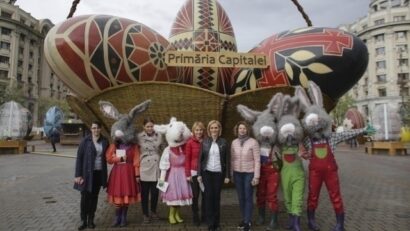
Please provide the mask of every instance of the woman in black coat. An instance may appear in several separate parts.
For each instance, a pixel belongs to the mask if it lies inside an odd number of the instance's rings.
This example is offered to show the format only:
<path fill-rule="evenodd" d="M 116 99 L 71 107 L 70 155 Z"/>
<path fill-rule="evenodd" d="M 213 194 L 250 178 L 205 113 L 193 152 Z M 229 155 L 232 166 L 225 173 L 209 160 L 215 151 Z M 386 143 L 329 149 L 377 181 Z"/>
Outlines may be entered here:
<path fill-rule="evenodd" d="M 197 179 L 199 183 L 204 185 L 205 211 L 207 217 L 208 229 L 210 231 L 216 231 L 220 230 L 220 196 L 223 183 L 229 183 L 229 156 L 230 150 L 228 142 L 223 138 L 221 137 L 222 127 L 219 121 L 213 120 L 209 122 L 207 127 L 208 137 L 204 139 L 201 145 L 198 167 L 198 175 Z"/>
<path fill-rule="evenodd" d="M 98 201 L 98 195 L 101 187 L 106 188 L 107 184 L 107 166 L 105 154 L 109 144 L 109 141 L 101 135 L 101 124 L 98 122 L 92 122 L 91 127 L 91 134 L 83 138 L 78 148 L 75 171 L 75 183 L 74 188 L 81 191 L 81 215 L 82 224 L 78 228 L 78 230 L 82 230 L 86 228 L 95 228 L 94 217 Z"/>

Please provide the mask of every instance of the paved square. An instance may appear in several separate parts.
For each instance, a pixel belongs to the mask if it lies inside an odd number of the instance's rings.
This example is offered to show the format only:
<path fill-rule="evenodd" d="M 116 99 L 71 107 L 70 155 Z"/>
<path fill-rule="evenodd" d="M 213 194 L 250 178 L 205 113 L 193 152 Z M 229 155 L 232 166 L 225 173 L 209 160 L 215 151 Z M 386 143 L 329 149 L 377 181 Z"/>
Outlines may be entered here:
<path fill-rule="evenodd" d="M 56 155 L 51 155 L 49 144 L 37 143 L 36 148 L 37 154 L 8 155 L 4 154 L 0 155 L 0 230 L 76 230 L 79 223 L 79 209 L 80 193 L 72 189 L 76 146 L 57 146 L 58 151 Z M 342 145 L 337 148 L 336 154 L 346 212 L 346 231 L 410 231 L 410 156 L 368 155 L 364 153 L 364 148 L 350 149 L 346 146 Z M 105 201 L 106 193 L 102 190 L 96 216 L 96 230 L 205 230 L 207 226 L 203 225 L 198 228 L 192 225 L 190 207 L 184 207 L 182 211 L 185 223 L 176 225 L 169 225 L 166 220 L 168 208 L 160 201 L 158 212 L 163 219 L 158 222 L 147 225 L 142 225 L 142 219 L 141 208 L 139 204 L 131 206 L 128 218 L 130 225 L 126 228 L 110 228 L 114 213 L 114 208 Z M 234 188 L 223 189 L 222 195 L 221 224 L 223 230 L 236 230 L 236 226 L 240 220 L 240 213 Z M 333 210 L 329 201 L 326 189 L 322 188 L 321 200 L 317 213 L 318 222 L 322 231 L 331 230 L 335 222 Z M 280 195 L 281 204 L 279 222 L 283 228 L 287 216 L 284 210 L 283 199 Z M 304 213 L 301 221 L 303 230 L 308 230 Z M 254 226 L 254 230 L 264 230 L 264 227 Z M 256 208 L 253 214 L 256 218 Z"/>

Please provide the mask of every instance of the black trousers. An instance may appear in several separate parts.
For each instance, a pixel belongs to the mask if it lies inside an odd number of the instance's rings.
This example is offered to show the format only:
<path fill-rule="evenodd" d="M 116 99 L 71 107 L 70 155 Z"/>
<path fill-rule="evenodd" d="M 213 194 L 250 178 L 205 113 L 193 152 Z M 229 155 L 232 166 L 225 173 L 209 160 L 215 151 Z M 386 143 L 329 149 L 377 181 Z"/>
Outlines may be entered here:
<path fill-rule="evenodd" d="M 207 219 L 208 227 L 214 229 L 219 227 L 220 221 L 220 198 L 222 186 L 224 178 L 222 172 L 215 172 L 205 171 L 202 176 L 203 181 L 205 189 L 204 193 L 205 197 L 205 202 L 206 206 L 205 207 Z"/>
<path fill-rule="evenodd" d="M 86 190 L 81 192 L 81 203 L 80 201 L 81 212 L 80 217 L 81 215 L 81 220 L 86 221 L 88 216 L 89 217 L 94 217 L 98 202 L 98 197 L 100 189 L 102 185 L 101 178 L 102 180 L 102 171 L 98 170 L 94 170 L 93 173 L 93 179 L 92 192 L 86 191 Z"/>
<path fill-rule="evenodd" d="M 54 152 L 56 152 L 56 142 L 55 141 L 51 141 L 51 144 Z"/>
<path fill-rule="evenodd" d="M 199 197 L 201 194 L 201 220 L 204 221 L 205 221 L 206 217 L 205 208 L 205 200 L 204 195 L 199 186 L 199 182 L 197 180 L 197 176 L 193 176 L 192 179 L 191 186 L 193 195 L 192 202 L 192 210 L 194 218 L 195 219 L 200 217 L 198 217 L 199 203 Z"/>
<path fill-rule="evenodd" d="M 149 216 L 149 209 L 148 211 L 149 203 L 150 200 L 150 206 L 151 212 L 156 213 L 157 203 L 158 201 L 159 191 L 156 186 L 158 182 L 154 181 L 156 182 L 141 181 L 141 202 L 143 214 L 146 216 Z"/>

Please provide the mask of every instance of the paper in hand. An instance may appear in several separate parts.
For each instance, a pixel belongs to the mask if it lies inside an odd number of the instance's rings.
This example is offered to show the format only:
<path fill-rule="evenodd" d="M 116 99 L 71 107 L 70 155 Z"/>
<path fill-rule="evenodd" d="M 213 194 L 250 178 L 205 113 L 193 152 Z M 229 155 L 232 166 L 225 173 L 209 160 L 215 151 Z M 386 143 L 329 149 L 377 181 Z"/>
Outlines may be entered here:
<path fill-rule="evenodd" d="M 160 191 L 165 192 L 166 192 L 169 185 L 169 183 L 165 181 L 158 181 L 157 186 L 156 186 Z M 159 184 L 162 183 L 162 185 Z"/>

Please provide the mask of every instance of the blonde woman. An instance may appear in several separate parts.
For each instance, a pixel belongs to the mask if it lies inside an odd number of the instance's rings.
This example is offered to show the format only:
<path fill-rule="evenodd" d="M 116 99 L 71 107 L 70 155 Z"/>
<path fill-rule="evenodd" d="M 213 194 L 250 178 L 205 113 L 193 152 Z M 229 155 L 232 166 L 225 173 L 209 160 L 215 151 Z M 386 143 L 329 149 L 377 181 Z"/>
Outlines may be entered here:
<path fill-rule="evenodd" d="M 216 230 L 220 230 L 220 196 L 223 183 L 229 183 L 229 144 L 225 139 L 221 137 L 222 129 L 220 122 L 216 120 L 213 120 L 208 123 L 207 130 L 208 137 L 205 138 L 202 143 L 199 159 L 198 174 L 198 182 L 199 182 L 204 184 L 205 208 L 208 226 L 208 230 L 212 231 Z"/>

